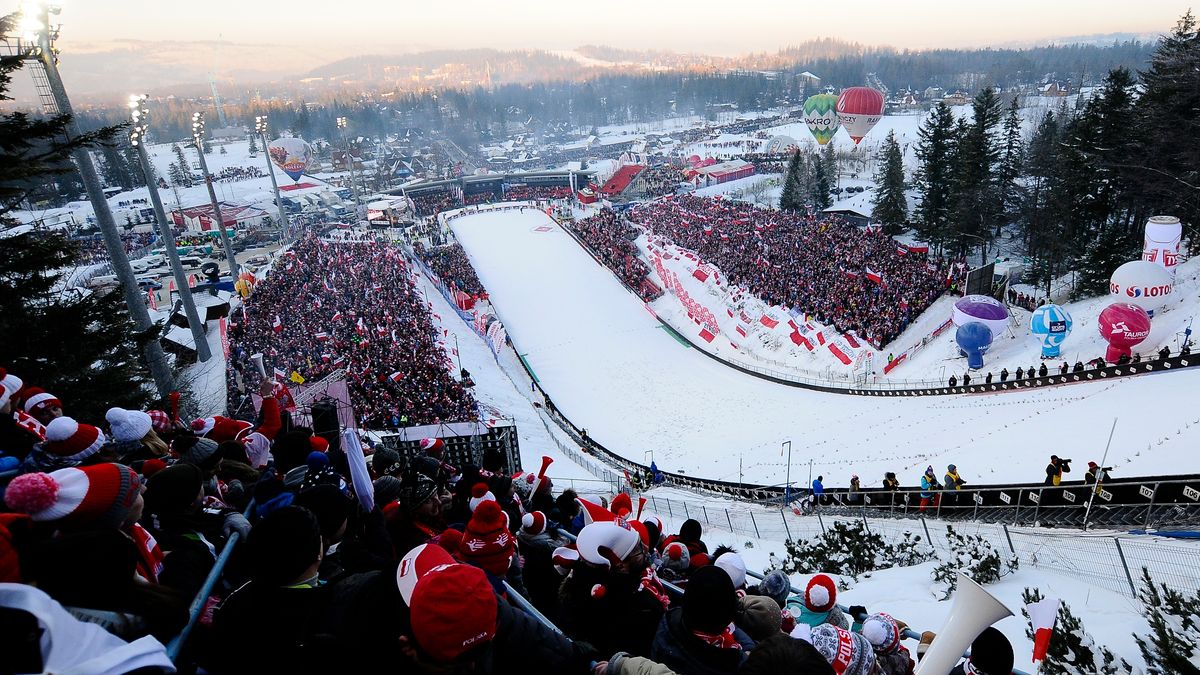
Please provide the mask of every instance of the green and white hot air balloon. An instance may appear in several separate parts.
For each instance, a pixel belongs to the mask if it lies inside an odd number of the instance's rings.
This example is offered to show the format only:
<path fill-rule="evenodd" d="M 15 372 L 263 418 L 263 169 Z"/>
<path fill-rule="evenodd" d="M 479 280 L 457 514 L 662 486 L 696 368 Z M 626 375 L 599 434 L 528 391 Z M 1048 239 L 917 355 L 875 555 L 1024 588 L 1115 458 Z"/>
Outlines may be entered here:
<path fill-rule="evenodd" d="M 817 94 L 808 98 L 805 102 L 803 108 L 805 123 L 819 145 L 826 145 L 836 133 L 839 128 L 840 124 L 836 109 L 838 97 L 832 94 Z"/>

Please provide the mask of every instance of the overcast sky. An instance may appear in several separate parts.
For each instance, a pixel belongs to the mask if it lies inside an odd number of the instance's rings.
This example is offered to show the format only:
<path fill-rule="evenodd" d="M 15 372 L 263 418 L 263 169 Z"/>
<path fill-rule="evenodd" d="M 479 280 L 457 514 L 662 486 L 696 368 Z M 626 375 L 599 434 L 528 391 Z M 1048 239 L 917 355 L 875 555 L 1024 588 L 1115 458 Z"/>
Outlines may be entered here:
<path fill-rule="evenodd" d="M 769 50 L 817 37 L 835 37 L 864 43 L 916 48 L 978 46 L 1059 36 L 1117 32 L 1166 32 L 1190 4 L 1182 0 L 909 0 L 790 1 L 768 0 L 602 0 L 598 2 L 531 0 L 216 0 L 57 0 L 62 8 L 63 50 L 82 49 L 112 39 L 213 40 L 278 45 L 291 54 L 296 48 L 333 55 L 436 48 L 475 47 L 566 49 L 588 43 L 635 48 L 654 48 L 728 55 Z M 19 2 L 6 0 L 14 9 Z"/>

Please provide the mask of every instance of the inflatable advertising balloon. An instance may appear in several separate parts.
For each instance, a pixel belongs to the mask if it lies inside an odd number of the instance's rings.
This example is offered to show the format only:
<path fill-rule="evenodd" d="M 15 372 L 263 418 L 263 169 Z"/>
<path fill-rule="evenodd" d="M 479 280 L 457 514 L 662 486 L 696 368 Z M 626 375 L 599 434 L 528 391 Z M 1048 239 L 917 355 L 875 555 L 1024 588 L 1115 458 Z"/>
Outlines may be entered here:
<path fill-rule="evenodd" d="M 1152 316 L 1155 310 L 1159 309 L 1167 303 L 1173 291 L 1173 280 L 1170 272 L 1156 263 L 1144 260 L 1126 262 L 1115 270 L 1110 279 L 1110 293 L 1115 301 L 1128 302 L 1139 306 Z"/>
<path fill-rule="evenodd" d="M 1105 358 L 1109 363 L 1115 363 L 1123 356 L 1130 356 L 1132 347 L 1144 341 L 1149 335 L 1151 328 L 1151 319 L 1145 310 L 1134 304 L 1122 302 L 1111 304 L 1100 313 L 1098 320 L 1098 329 L 1101 335 L 1109 344 Z"/>
<path fill-rule="evenodd" d="M 770 138 L 764 148 L 764 152 L 770 154 L 777 154 L 794 151 L 798 146 L 797 142 L 789 136 L 783 135 L 778 135 Z"/>
<path fill-rule="evenodd" d="M 837 109 L 838 97 L 832 94 L 819 94 L 808 97 L 803 106 L 804 120 L 809 130 L 819 145 L 826 145 L 836 133 L 840 125 Z"/>
<path fill-rule="evenodd" d="M 283 137 L 270 142 L 268 146 L 268 153 L 273 163 L 284 171 L 294 181 L 298 181 L 313 158 L 313 152 L 311 148 L 303 139 L 294 137 Z"/>
<path fill-rule="evenodd" d="M 836 110 L 841 126 L 845 127 L 851 137 L 857 145 L 881 119 L 884 111 L 885 101 L 883 94 L 877 90 L 867 87 L 852 87 L 845 90 L 837 97 Z"/>
<path fill-rule="evenodd" d="M 968 366 L 971 369 L 979 369 L 983 367 L 983 356 L 992 344 L 993 332 L 986 324 L 975 321 L 960 325 L 956 332 L 955 339 L 961 355 L 967 356 Z"/>
<path fill-rule="evenodd" d="M 1061 306 L 1054 304 L 1047 304 L 1036 308 L 1031 316 L 1031 332 L 1042 340 L 1042 358 L 1058 358 L 1061 353 L 1061 345 L 1072 329 L 1073 322 L 1069 313 Z"/>
<path fill-rule="evenodd" d="M 1169 272 L 1172 280 L 1175 278 L 1180 246 L 1182 227 L 1179 219 L 1171 216 L 1153 216 L 1148 221 L 1145 227 L 1143 260 L 1159 265 Z"/>
<path fill-rule="evenodd" d="M 981 295 L 967 295 L 955 303 L 952 318 L 954 324 L 960 327 L 971 322 L 979 322 L 989 327 L 993 336 L 998 336 L 1006 330 L 1009 319 L 1009 313 L 1004 304 L 989 296 Z"/>

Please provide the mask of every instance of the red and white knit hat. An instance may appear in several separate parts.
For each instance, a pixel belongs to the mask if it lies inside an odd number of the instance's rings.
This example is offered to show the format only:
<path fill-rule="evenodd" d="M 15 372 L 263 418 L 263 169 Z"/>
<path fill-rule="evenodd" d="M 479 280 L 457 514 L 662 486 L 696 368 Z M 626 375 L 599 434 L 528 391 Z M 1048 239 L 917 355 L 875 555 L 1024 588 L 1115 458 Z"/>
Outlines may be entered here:
<path fill-rule="evenodd" d="M 625 559 L 636 547 L 640 541 L 639 534 L 614 522 L 596 522 L 584 527 L 578 535 L 576 544 L 580 557 L 588 563 L 608 567 Z"/>
<path fill-rule="evenodd" d="M 110 462 L 83 467 L 62 469 L 49 473 L 32 473 L 19 476 L 11 481 L 4 495 L 6 505 L 13 511 L 29 514 L 34 521 L 54 521 L 65 525 L 119 528 L 124 523 L 140 493 L 140 479 L 137 473 L 128 467 Z"/>
<path fill-rule="evenodd" d="M 470 510 L 474 512 L 479 505 L 485 501 L 497 501 L 494 495 L 489 489 L 486 483 L 479 482 L 472 486 L 471 491 L 471 497 L 468 502 Z"/>
<path fill-rule="evenodd" d="M 466 528 L 459 550 L 460 556 L 494 575 L 502 577 L 507 573 L 514 550 L 513 537 L 507 528 L 507 517 L 496 501 L 483 501 L 476 508 Z"/>
<path fill-rule="evenodd" d="M 522 517 L 522 523 L 521 530 L 524 534 L 535 536 L 542 533 L 546 530 L 547 522 L 545 514 L 540 511 L 527 512 Z"/>
<path fill-rule="evenodd" d="M 0 407 L 2 407 L 23 388 L 23 381 L 15 375 L 7 372 L 4 368 L 0 368 Z"/>
<path fill-rule="evenodd" d="M 158 433 L 168 432 L 172 424 L 171 417 L 165 412 L 155 409 L 147 411 L 151 421 L 153 430 Z"/>
<path fill-rule="evenodd" d="M 72 418 L 64 416 L 54 419 L 46 427 L 46 440 L 42 447 L 43 451 L 67 461 L 80 462 L 95 454 L 106 443 L 106 437 L 99 428 L 77 422 Z"/>
<path fill-rule="evenodd" d="M 816 574 L 809 581 L 804 592 L 804 604 L 809 611 L 820 613 L 830 611 L 836 603 L 837 591 L 835 583 L 827 574 Z"/>
<path fill-rule="evenodd" d="M 219 443 L 230 440 L 236 440 L 238 436 L 253 426 L 250 422 L 233 419 L 217 415 L 210 417 L 197 419 L 191 423 L 192 430 L 198 435 L 210 438 Z"/>
<path fill-rule="evenodd" d="M 425 438 L 420 441 L 420 448 L 429 455 L 439 458 L 442 456 L 445 448 L 445 444 L 443 440 L 439 438 Z"/>
<path fill-rule="evenodd" d="M 612 512 L 600 505 L 582 498 L 576 498 L 577 503 L 581 506 L 585 526 L 597 522 L 612 522 L 616 517 Z"/>
<path fill-rule="evenodd" d="M 55 396 L 38 387 L 31 387 L 24 390 L 23 394 L 24 398 L 24 403 L 23 408 L 26 413 L 33 414 L 51 406 L 62 408 L 62 402 Z"/>
<path fill-rule="evenodd" d="M 616 495 L 612 500 L 610 507 L 611 512 L 618 517 L 623 518 L 627 518 L 633 514 L 632 500 L 627 493 L 622 492 Z"/>

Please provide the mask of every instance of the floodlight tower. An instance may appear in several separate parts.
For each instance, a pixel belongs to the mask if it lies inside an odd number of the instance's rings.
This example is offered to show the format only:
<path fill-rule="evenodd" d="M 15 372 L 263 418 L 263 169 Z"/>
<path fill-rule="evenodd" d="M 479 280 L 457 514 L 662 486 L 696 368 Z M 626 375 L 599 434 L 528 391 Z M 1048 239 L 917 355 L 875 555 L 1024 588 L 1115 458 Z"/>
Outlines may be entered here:
<path fill-rule="evenodd" d="M 359 212 L 362 208 L 361 197 L 355 163 L 351 155 L 346 129 L 348 122 L 347 118 L 343 116 L 336 118 L 336 124 L 341 134 L 345 149 L 346 160 L 350 168 L 352 183 L 352 187 L 358 212 L 356 211 L 356 221 L 359 216 Z"/>
<path fill-rule="evenodd" d="M 208 168 L 203 147 L 203 143 L 205 127 L 205 120 L 203 111 L 198 111 L 193 114 L 192 121 L 192 137 L 198 154 L 200 166 L 206 185 L 214 215 L 220 230 L 220 237 L 230 268 L 231 277 L 236 282 L 239 272 L 239 267 L 224 222 L 222 209 L 216 195 L 211 174 Z"/>
<path fill-rule="evenodd" d="M 264 116 L 255 116 L 255 132 L 260 136 L 273 188 L 280 219 L 281 237 L 281 243 L 285 242 L 289 234 L 288 220 L 284 209 L 269 150 L 268 131 L 268 117 Z"/>
<path fill-rule="evenodd" d="M 51 17 L 60 14 L 60 7 L 35 2 L 33 7 L 22 10 L 21 25 L 27 35 L 7 41 L 8 53 L 27 60 L 44 112 L 49 115 L 66 115 L 72 117 L 66 129 L 68 140 L 81 137 L 82 133 L 57 67 L 59 51 L 55 45 L 61 26 L 51 23 Z M 86 147 L 77 147 L 71 153 L 91 204 L 115 274 L 119 280 L 132 321 L 139 332 L 149 331 L 153 326 L 144 297 L 138 285 L 89 151 Z M 142 355 L 160 397 L 165 399 L 175 387 L 174 378 L 160 343 L 151 339 L 142 346 Z"/>
<path fill-rule="evenodd" d="M 199 318 L 189 284 L 178 255 L 171 224 L 168 223 L 158 190 L 156 177 L 145 146 L 150 117 L 146 104 L 148 96 L 143 94 L 129 96 L 131 123 L 130 140 L 137 153 L 147 186 L 159 231 L 192 335 L 195 345 L 198 361 L 205 362 L 211 358 L 211 351 L 208 344 L 206 326 Z"/>

